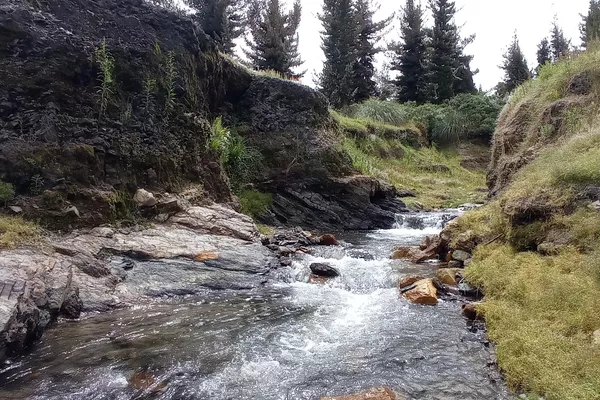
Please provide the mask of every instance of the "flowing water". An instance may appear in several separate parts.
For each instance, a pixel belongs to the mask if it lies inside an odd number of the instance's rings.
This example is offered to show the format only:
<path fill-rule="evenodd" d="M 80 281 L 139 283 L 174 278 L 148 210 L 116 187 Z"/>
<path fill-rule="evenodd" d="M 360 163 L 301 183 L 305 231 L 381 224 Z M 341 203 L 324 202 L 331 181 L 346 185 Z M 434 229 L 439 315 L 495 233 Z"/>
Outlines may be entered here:
<path fill-rule="evenodd" d="M 181 399 L 245 400 L 318 399 L 323 396 L 347 394 L 373 387 L 387 386 L 412 399 L 509 399 L 501 383 L 493 383 L 489 351 L 482 342 L 482 333 L 470 333 L 460 312 L 460 303 L 447 301 L 433 307 L 412 305 L 399 296 L 396 286 L 399 276 L 412 273 L 431 274 L 436 266 L 432 264 L 418 265 L 389 259 L 393 246 L 418 244 L 427 234 L 437 233 L 449 216 L 444 212 L 407 217 L 397 229 L 340 235 L 345 243 L 343 248 L 317 248 L 313 254 L 298 258 L 290 269 L 281 270 L 279 281 L 258 290 L 246 291 L 207 291 L 204 296 L 142 305 L 135 308 L 86 318 L 76 322 L 65 322 L 47 333 L 31 354 L 4 369 L 0 374 L 0 398 L 63 399 Z M 324 285 L 308 284 L 308 266 L 314 262 L 328 262 L 339 270 L 342 276 Z"/>

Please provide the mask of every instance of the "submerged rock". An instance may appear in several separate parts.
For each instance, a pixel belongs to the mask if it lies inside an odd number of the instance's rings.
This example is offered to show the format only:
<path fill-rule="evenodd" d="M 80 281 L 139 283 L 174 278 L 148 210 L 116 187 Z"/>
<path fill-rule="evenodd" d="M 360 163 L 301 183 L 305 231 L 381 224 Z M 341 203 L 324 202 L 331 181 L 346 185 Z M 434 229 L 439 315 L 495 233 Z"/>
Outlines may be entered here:
<path fill-rule="evenodd" d="M 340 244 L 339 243 L 335 235 L 331 234 L 325 234 L 315 239 L 315 243 L 320 245 L 327 246 L 337 246 Z"/>
<path fill-rule="evenodd" d="M 341 276 L 340 275 L 339 271 L 335 268 L 327 264 L 321 263 L 314 263 L 310 265 L 310 269 L 314 275 L 322 277 L 326 277 L 330 278 L 335 277 Z"/>
<path fill-rule="evenodd" d="M 438 301 L 437 290 L 434 285 L 432 279 L 425 279 L 415 283 L 413 287 L 403 293 L 404 297 L 413 303 L 417 304 L 426 305 L 436 305 Z"/>
<path fill-rule="evenodd" d="M 359 393 L 334 397 L 324 397 L 320 400 L 402 400 L 406 398 L 403 396 L 401 397 L 389 388 L 385 387 L 380 388 L 376 388 L 367 390 Z"/>

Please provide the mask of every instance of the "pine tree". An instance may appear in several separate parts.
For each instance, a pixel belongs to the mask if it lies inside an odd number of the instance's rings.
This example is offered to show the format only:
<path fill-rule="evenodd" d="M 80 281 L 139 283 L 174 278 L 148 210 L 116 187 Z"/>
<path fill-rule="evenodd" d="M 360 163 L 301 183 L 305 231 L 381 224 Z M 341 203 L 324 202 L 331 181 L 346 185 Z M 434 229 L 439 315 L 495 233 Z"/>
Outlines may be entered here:
<path fill-rule="evenodd" d="M 590 43 L 594 41 L 600 40 L 600 0 L 590 0 L 590 4 L 589 9 L 587 15 L 581 15 L 582 19 L 582 23 L 580 25 L 581 38 L 583 46 L 587 48 Z"/>
<path fill-rule="evenodd" d="M 454 20 L 456 9 L 454 1 L 446 0 L 428 0 L 433 14 L 434 24 L 432 35 L 432 52 L 430 64 L 430 86 L 432 93 L 431 101 L 440 103 L 451 98 L 457 93 L 471 91 L 475 89 L 472 79 L 472 73 L 469 68 L 470 58 L 462 53 L 464 47 L 461 43 L 459 32 Z"/>
<path fill-rule="evenodd" d="M 479 72 L 478 70 L 474 71 L 471 70 L 470 64 L 473 59 L 473 56 L 464 54 L 465 48 L 475 40 L 475 34 L 460 41 L 458 61 L 459 59 L 459 68 L 455 74 L 454 89 L 455 94 L 466 93 L 476 93 L 477 89 L 474 80 L 474 75 Z"/>
<path fill-rule="evenodd" d="M 537 55 L 537 59 L 538 65 L 535 71 L 539 72 L 539 69 L 544 65 L 552 61 L 552 57 L 550 45 L 549 40 L 545 38 L 538 44 Z"/>
<path fill-rule="evenodd" d="M 406 5 L 401 9 L 400 28 L 401 42 L 392 44 L 390 49 L 393 54 L 392 69 L 399 72 L 399 75 L 395 82 L 398 101 L 403 102 L 413 101 L 419 103 L 424 103 L 427 99 L 427 72 L 426 68 L 427 58 L 427 34 L 423 27 L 424 21 L 424 11 L 420 3 L 415 3 L 415 0 L 407 0 Z"/>
<path fill-rule="evenodd" d="M 562 29 L 558 24 L 558 20 L 556 16 L 552 24 L 551 34 L 551 41 L 550 39 L 552 53 L 552 57 L 554 62 L 558 61 L 569 53 L 570 49 L 570 40 L 567 40 Z"/>
<path fill-rule="evenodd" d="M 242 35 L 244 31 L 245 20 L 244 17 L 246 6 L 246 1 L 242 0 L 183 0 L 186 4 L 196 11 L 194 15 L 203 31 L 215 40 L 220 50 L 229 54 L 233 54 L 233 50 L 235 46 L 234 40 Z"/>
<path fill-rule="evenodd" d="M 351 0 L 324 0 L 323 10 L 319 17 L 323 26 L 321 47 L 325 56 L 325 60 L 322 71 L 319 76 L 319 87 L 322 93 L 326 96 L 333 107 L 339 108 L 350 104 L 354 96 L 353 84 L 355 72 L 356 52 L 356 40 L 358 28 Z"/>
<path fill-rule="evenodd" d="M 294 69 L 303 64 L 298 49 L 299 38 L 297 32 L 300 23 L 301 13 L 300 0 L 296 0 L 291 11 L 286 13 L 283 9 L 279 0 L 265 0 L 261 2 L 255 1 L 249 13 L 249 18 L 252 35 L 246 38 L 246 43 L 249 48 L 245 53 L 256 70 L 273 70 L 288 78 L 300 78 L 304 73 L 295 73 Z"/>
<path fill-rule="evenodd" d="M 374 14 L 378 11 L 380 7 L 371 5 L 371 0 L 356 0 L 354 6 L 354 11 L 355 21 L 357 29 L 355 42 L 356 60 L 354 68 L 354 77 L 352 87 L 353 91 L 352 102 L 361 102 L 375 95 L 377 91 L 376 84 L 374 80 L 375 70 L 375 56 L 383 50 L 377 47 L 377 43 L 381 38 L 383 32 L 392 20 L 393 16 L 379 22 L 374 22 Z"/>
<path fill-rule="evenodd" d="M 524 82 L 530 79 L 530 74 L 526 59 L 520 47 L 516 32 L 512 42 L 504 55 L 504 60 L 501 66 L 505 73 L 505 76 L 502 87 L 498 94 L 502 96 L 507 95 Z"/>

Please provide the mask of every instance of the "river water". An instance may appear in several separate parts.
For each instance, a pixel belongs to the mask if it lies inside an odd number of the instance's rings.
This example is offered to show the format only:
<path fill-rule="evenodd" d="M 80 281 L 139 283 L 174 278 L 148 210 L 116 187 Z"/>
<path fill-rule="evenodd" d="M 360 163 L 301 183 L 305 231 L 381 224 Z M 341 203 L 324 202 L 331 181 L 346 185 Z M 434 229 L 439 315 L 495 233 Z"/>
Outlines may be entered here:
<path fill-rule="evenodd" d="M 504 386 L 491 378 L 495 375 L 488 365 L 491 353 L 482 342 L 482 333 L 470 332 L 461 314 L 459 302 L 442 302 L 436 307 L 412 305 L 399 296 L 396 286 L 399 276 L 416 273 L 431 275 L 436 266 L 432 264 L 415 265 L 408 262 L 388 260 L 394 246 L 419 244 L 425 235 L 438 233 L 449 213 L 429 213 L 409 218 L 395 229 L 342 235 L 343 247 L 316 248 L 313 254 L 296 259 L 291 268 L 280 270 L 279 279 L 259 290 L 243 291 L 207 291 L 202 296 L 141 305 L 136 308 L 88 317 L 76 322 L 64 322 L 48 332 L 31 353 L 0 371 L 0 399 L 182 399 L 247 400 L 318 399 L 323 396 L 347 394 L 374 387 L 387 386 L 411 399 L 467 400 L 474 399 L 509 399 Z M 340 270 L 341 277 L 322 285 L 308 284 L 308 266 L 314 262 L 327 262 Z"/>

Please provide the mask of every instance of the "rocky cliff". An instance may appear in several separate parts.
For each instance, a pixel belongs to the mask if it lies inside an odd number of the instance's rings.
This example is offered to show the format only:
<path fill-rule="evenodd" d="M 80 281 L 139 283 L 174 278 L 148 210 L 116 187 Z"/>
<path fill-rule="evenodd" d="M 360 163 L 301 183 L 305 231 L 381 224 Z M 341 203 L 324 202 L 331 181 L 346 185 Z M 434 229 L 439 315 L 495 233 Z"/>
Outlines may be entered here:
<path fill-rule="evenodd" d="M 252 183 L 274 195 L 274 207 L 268 221 L 280 224 L 302 224 L 309 227 L 372 228 L 392 225 L 395 211 L 404 209 L 393 188 L 368 178 L 355 179 L 347 186 L 343 178 L 355 174 L 347 157 L 339 149 L 325 99 L 313 90 L 296 83 L 254 74 L 217 52 L 213 43 L 190 19 L 150 6 L 142 0 L 53 0 L 42 2 L 9 0 L 0 5 L 0 70 L 4 75 L 0 83 L 0 180 L 14 184 L 18 195 L 14 205 L 20 206 L 27 217 L 39 219 L 52 228 L 75 228 L 128 217 L 131 211 L 131 197 L 137 188 L 144 187 L 159 192 L 177 192 L 193 187 L 201 191 L 203 200 L 236 204 L 217 154 L 207 149 L 211 120 L 221 115 L 229 126 L 236 126 L 251 146 L 261 151 L 263 161 Z M 360 221 L 346 218 L 349 214 L 364 211 Z M 338 189 L 318 193 L 332 184 Z M 349 209 L 360 205 L 361 210 Z"/>

